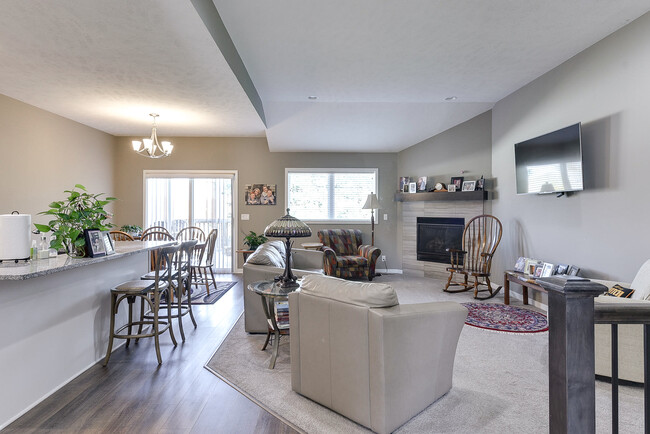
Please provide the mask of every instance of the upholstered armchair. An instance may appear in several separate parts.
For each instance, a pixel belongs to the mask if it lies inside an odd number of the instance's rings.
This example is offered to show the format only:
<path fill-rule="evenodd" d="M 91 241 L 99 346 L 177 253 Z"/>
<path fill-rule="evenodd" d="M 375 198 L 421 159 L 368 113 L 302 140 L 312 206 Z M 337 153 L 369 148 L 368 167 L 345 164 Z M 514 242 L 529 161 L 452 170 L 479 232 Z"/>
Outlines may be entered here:
<path fill-rule="evenodd" d="M 448 392 L 452 386 L 453 368 L 457 345 L 468 311 L 458 303 L 438 302 L 400 305 L 394 288 L 384 283 L 355 282 L 319 275 L 307 275 L 303 280 L 300 291 L 289 294 L 290 322 L 291 384 L 294 391 L 380 434 L 392 432 Z"/>
<path fill-rule="evenodd" d="M 361 230 L 341 229 L 318 230 L 318 236 L 320 241 L 323 245 L 324 259 L 324 270 L 326 275 L 344 278 L 348 278 L 367 277 L 371 281 L 375 275 L 375 270 L 376 262 L 381 253 L 380 249 L 376 247 L 368 245 L 363 245 L 362 238 L 362 234 Z"/>

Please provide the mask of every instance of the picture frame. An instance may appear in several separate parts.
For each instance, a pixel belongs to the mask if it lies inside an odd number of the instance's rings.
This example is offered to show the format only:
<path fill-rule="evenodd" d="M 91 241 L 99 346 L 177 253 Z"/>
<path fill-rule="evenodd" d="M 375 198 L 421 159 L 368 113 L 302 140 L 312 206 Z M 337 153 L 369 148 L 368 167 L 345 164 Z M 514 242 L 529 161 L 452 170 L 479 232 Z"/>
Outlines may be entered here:
<path fill-rule="evenodd" d="M 258 184 L 249 184 L 245 185 L 245 205 L 276 205 L 277 201 L 277 184 L 264 184 L 260 183 Z"/>
<path fill-rule="evenodd" d="M 414 182 L 410 182 L 409 184 L 409 188 L 408 192 L 411 193 L 416 193 L 417 189 L 417 184 Z"/>
<path fill-rule="evenodd" d="M 476 181 L 464 181 L 462 185 L 462 191 L 475 191 Z"/>
<path fill-rule="evenodd" d="M 447 187 L 447 191 L 450 192 L 456 192 L 456 185 L 454 184 L 449 184 Z"/>
<path fill-rule="evenodd" d="M 455 190 L 453 191 L 461 191 L 464 179 L 464 177 L 452 177 L 450 183 L 450 185 L 455 185 Z"/>
<path fill-rule="evenodd" d="M 115 250 L 113 240 L 110 236 L 110 233 L 107 231 L 103 231 L 102 233 L 102 237 L 104 244 L 107 257 L 108 255 L 116 254 Z"/>
<path fill-rule="evenodd" d="M 410 192 L 409 191 L 409 183 L 406 183 L 403 188 L 403 192 L 406 193 Z"/>
<path fill-rule="evenodd" d="M 525 257 L 519 257 L 516 262 L 514 266 L 514 270 L 518 272 L 523 272 L 525 269 L 526 262 L 527 258 Z"/>
<path fill-rule="evenodd" d="M 541 277 L 551 277 L 553 273 L 554 267 L 554 265 L 550 263 L 546 263 L 546 261 L 543 265 L 541 273 Z"/>
<path fill-rule="evenodd" d="M 555 273 L 557 275 L 564 275 L 567 273 L 568 269 L 569 266 L 565 264 L 558 264 L 556 268 Z"/>
<path fill-rule="evenodd" d="M 536 260 L 537 259 L 526 258 L 524 273 L 529 275 L 534 276 L 537 267 L 539 267 L 543 264 L 542 261 Z"/>
<path fill-rule="evenodd" d="M 406 192 L 410 181 L 410 177 L 400 177 L 399 180 L 399 191 L 402 192 Z"/>
<path fill-rule="evenodd" d="M 426 191 L 427 181 L 427 177 L 425 176 L 418 178 L 417 187 L 418 191 Z"/>
<path fill-rule="evenodd" d="M 534 273 L 534 277 L 537 278 L 542 277 L 543 266 L 539 266 L 539 265 L 535 267 Z"/>
<path fill-rule="evenodd" d="M 574 265 L 570 265 L 566 274 L 570 276 L 577 276 L 580 270 L 580 268 Z"/>
<path fill-rule="evenodd" d="M 86 257 L 100 257 L 106 255 L 106 248 L 102 236 L 102 231 L 95 229 L 84 229 L 84 235 L 86 246 Z"/>
<path fill-rule="evenodd" d="M 485 188 L 485 178 L 482 177 L 476 181 L 475 191 L 483 191 Z"/>

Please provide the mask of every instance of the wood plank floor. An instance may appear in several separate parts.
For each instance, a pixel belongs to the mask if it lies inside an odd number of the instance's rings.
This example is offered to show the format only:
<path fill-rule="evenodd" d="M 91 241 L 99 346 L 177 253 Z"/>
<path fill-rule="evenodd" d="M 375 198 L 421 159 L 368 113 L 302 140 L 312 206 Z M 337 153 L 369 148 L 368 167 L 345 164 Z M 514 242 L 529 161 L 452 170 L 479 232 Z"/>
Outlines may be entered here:
<path fill-rule="evenodd" d="M 167 333 L 161 339 L 162 365 L 158 366 L 152 339 L 141 340 L 137 345 L 131 344 L 129 348 L 121 347 L 114 351 L 107 368 L 98 363 L 89 369 L 3 430 L 3 432 L 127 432 L 131 433 L 148 432 L 173 433 L 193 432 L 228 433 L 292 433 L 297 432 L 255 404 L 205 369 L 204 365 L 235 323 L 243 310 L 243 287 L 240 275 L 219 275 L 219 281 L 233 280 L 239 283 L 213 305 L 200 305 L 193 308 L 199 328 L 194 329 L 188 316 L 184 316 L 186 342 L 181 344 L 179 331 L 175 331 L 179 344 L 175 349 Z"/>

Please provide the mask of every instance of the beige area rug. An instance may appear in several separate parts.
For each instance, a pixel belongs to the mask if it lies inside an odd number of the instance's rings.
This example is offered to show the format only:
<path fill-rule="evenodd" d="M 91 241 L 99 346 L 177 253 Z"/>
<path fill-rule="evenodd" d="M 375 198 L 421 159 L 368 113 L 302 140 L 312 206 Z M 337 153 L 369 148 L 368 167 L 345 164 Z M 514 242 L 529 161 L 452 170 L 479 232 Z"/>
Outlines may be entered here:
<path fill-rule="evenodd" d="M 397 433 L 548 433 L 548 333 L 524 334 L 517 335 L 501 333 L 465 326 L 460 337 L 455 362 L 453 385 L 451 391 L 398 429 Z M 282 338 L 275 370 L 268 369 L 270 350 L 260 351 L 265 336 L 245 334 L 242 316 L 205 367 L 255 402 L 299 431 L 310 433 L 363 433 L 369 430 L 292 391 L 290 381 L 289 337 Z M 466 302 L 471 301 L 471 294 L 448 294 L 441 291 L 440 282 L 427 279 L 384 276 L 381 281 L 390 283 L 396 288 L 401 304 L 447 300 Z M 619 391 L 620 403 L 620 433 L 643 432 L 643 391 L 641 387 L 621 387 Z M 609 384 L 597 381 L 597 432 L 611 432 L 611 397 Z M 503 302 L 497 298 L 490 302 Z"/>

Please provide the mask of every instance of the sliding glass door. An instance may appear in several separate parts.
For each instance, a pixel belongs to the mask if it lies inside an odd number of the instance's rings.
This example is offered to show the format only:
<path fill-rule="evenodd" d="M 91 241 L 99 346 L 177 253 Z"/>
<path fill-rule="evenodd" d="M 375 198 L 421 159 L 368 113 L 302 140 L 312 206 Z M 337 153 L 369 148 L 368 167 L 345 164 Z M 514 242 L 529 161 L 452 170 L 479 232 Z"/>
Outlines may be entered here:
<path fill-rule="evenodd" d="M 164 226 L 174 237 L 182 229 L 189 226 L 199 226 L 207 235 L 213 228 L 218 230 L 213 266 L 217 272 L 231 272 L 233 261 L 233 200 L 235 172 L 189 172 L 145 171 L 144 187 L 145 191 L 145 227 Z"/>

